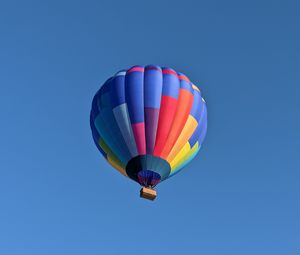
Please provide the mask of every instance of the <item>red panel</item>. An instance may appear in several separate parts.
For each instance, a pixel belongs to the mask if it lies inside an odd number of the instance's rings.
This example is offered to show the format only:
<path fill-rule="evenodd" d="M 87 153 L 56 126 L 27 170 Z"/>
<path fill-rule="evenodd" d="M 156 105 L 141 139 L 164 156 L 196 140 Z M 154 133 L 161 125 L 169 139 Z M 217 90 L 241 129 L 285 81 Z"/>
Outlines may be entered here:
<path fill-rule="evenodd" d="M 193 94 L 188 91 L 184 89 L 180 89 L 180 92 L 178 101 L 176 114 L 172 124 L 172 126 L 168 136 L 167 141 L 165 141 L 164 147 L 161 153 L 161 157 L 165 159 L 167 158 L 171 150 L 178 138 L 186 122 L 191 110 L 193 102 Z"/>
<path fill-rule="evenodd" d="M 143 155 L 146 154 L 146 149 L 145 132 L 145 124 L 143 123 L 135 123 L 137 124 L 132 124 L 133 133 L 135 138 L 135 140 L 137 147 L 139 155 Z"/>
<path fill-rule="evenodd" d="M 155 147 L 154 150 L 153 155 L 158 156 L 160 156 L 164 146 L 169 134 L 175 114 L 176 113 L 177 99 L 174 98 L 169 96 L 162 96 L 161 101 L 161 103 L 159 115 L 159 119 L 157 131 Z"/>

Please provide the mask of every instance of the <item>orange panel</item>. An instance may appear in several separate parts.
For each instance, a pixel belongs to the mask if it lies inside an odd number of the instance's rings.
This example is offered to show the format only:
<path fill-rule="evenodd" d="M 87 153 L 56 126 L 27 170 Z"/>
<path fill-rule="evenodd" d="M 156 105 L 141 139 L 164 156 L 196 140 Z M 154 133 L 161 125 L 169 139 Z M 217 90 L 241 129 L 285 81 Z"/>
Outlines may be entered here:
<path fill-rule="evenodd" d="M 177 140 L 186 122 L 190 112 L 193 102 L 193 94 L 188 91 L 184 89 L 180 89 L 180 92 L 177 107 L 175 116 L 172 125 L 171 129 L 164 147 L 160 156 L 165 159 L 167 158 L 173 146 Z"/>
<path fill-rule="evenodd" d="M 188 141 L 194 132 L 198 125 L 197 121 L 196 120 L 193 116 L 189 115 L 188 119 L 181 133 L 171 151 L 167 158 L 167 161 L 170 162 L 173 160 L 183 147 Z"/>

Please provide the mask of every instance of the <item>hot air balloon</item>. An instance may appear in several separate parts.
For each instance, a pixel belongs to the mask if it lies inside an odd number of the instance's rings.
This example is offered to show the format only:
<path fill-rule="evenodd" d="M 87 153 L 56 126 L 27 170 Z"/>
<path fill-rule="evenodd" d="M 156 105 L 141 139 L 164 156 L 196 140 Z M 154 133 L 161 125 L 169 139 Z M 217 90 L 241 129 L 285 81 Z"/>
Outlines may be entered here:
<path fill-rule="evenodd" d="M 94 141 L 98 149 L 108 163 L 122 174 L 138 183 L 142 186 L 140 196 L 154 201 L 156 195 L 155 186 L 182 170 L 197 154 L 205 137 L 207 129 L 207 107 L 198 87 L 191 82 L 188 77 L 167 67 L 161 67 L 153 65 L 135 66 L 128 69 L 120 71 L 106 81 L 93 98 L 90 116 L 90 124 Z"/>

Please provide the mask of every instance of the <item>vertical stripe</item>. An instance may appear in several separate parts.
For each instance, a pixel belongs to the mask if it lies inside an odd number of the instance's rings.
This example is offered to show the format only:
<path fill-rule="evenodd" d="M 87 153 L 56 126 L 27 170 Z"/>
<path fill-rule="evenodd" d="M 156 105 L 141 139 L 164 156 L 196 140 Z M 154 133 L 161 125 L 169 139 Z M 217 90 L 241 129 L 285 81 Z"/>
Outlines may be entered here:
<path fill-rule="evenodd" d="M 114 77 L 111 82 L 111 98 L 113 110 L 113 114 L 124 140 L 127 147 L 131 156 L 134 157 L 138 154 L 134 137 L 131 124 L 125 97 L 125 77 L 126 71 L 119 71 Z"/>
<path fill-rule="evenodd" d="M 145 127 L 146 147 L 146 153 L 148 154 L 152 154 L 154 149 L 156 136 L 158 123 L 159 113 L 159 109 L 151 108 L 145 108 Z"/>
<path fill-rule="evenodd" d="M 171 69 L 167 68 L 163 68 L 163 82 L 162 91 L 161 104 L 160 108 L 158 126 L 157 130 L 156 139 L 153 155 L 160 156 L 171 129 L 172 123 L 175 116 L 180 86 L 180 82 L 178 78 L 176 72 Z"/>
<path fill-rule="evenodd" d="M 144 76 L 144 107 L 145 125 L 146 147 L 146 154 L 152 154 L 154 149 L 158 123 L 160 103 L 161 103 L 162 83 L 162 71 L 160 67 L 154 66 L 146 66 Z"/>
<path fill-rule="evenodd" d="M 200 130 L 200 135 L 198 140 L 200 145 L 202 145 L 203 142 L 206 135 L 207 129 L 207 108 L 205 103 L 203 109 L 204 109 L 202 118 L 201 118 L 199 122 Z"/>
<path fill-rule="evenodd" d="M 133 134 L 132 127 L 130 122 L 130 118 L 128 113 L 127 104 L 125 103 L 118 106 L 113 109 L 113 113 L 120 130 L 130 153 L 131 157 L 134 157 L 138 155 L 138 152 L 136 146 L 135 139 Z"/>
<path fill-rule="evenodd" d="M 134 123 L 136 124 L 132 124 L 132 128 L 134 135 L 136 143 L 137 148 L 139 155 L 143 155 L 146 154 L 146 150 L 145 135 L 145 124 L 143 123 Z"/>
<path fill-rule="evenodd" d="M 111 82 L 111 96 L 112 108 L 114 108 L 126 102 L 125 97 L 125 72 L 118 72 L 113 78 Z"/>
<path fill-rule="evenodd" d="M 144 68 L 137 66 L 128 70 L 125 77 L 125 96 L 133 132 L 138 151 L 140 155 L 146 154 L 146 145 L 144 123 L 144 85 L 143 87 L 144 71 L 143 73 Z"/>

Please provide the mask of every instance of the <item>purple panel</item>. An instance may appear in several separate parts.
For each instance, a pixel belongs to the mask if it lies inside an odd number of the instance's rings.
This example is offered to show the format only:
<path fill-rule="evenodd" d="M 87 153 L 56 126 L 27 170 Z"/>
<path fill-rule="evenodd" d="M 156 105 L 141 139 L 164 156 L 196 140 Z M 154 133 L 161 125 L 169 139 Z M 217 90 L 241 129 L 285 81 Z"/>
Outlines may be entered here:
<path fill-rule="evenodd" d="M 151 108 L 145 108 L 145 128 L 146 134 L 145 132 L 146 140 L 146 150 L 147 154 L 152 154 L 154 149 L 156 137 L 157 128 L 159 116 L 159 109 Z"/>

